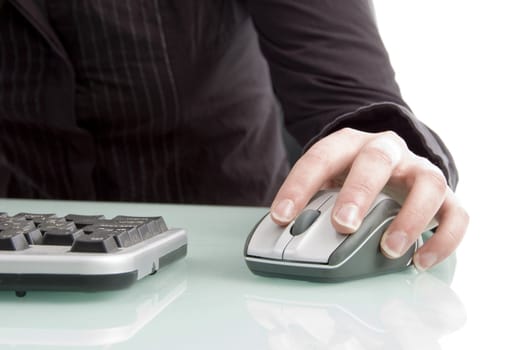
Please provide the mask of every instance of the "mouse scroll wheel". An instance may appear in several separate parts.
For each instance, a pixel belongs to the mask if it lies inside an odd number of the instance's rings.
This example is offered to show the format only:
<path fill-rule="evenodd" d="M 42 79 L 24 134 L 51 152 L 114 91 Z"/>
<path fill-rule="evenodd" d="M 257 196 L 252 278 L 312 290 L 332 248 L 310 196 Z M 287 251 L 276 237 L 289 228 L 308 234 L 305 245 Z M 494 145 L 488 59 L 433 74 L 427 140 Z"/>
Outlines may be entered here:
<path fill-rule="evenodd" d="M 317 210 L 311 209 L 306 209 L 297 217 L 290 231 L 291 235 L 295 236 L 303 233 L 311 226 L 313 222 L 317 219 L 321 212 Z"/>

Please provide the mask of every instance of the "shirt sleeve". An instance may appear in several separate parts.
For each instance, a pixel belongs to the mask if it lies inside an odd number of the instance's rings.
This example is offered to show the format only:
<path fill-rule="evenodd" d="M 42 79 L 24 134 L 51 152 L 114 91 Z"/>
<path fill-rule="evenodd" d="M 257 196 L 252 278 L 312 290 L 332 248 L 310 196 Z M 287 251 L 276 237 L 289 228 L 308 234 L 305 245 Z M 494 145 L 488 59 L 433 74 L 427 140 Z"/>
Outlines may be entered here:
<path fill-rule="evenodd" d="M 275 92 L 283 108 L 285 123 L 288 130 L 306 150 L 317 140 L 343 127 L 349 127 L 368 132 L 394 131 L 403 138 L 414 153 L 426 157 L 443 171 L 451 187 L 455 188 L 458 181 L 458 173 L 452 156 L 440 138 L 430 129 L 415 117 L 401 96 L 388 55 L 380 37 L 369 0 L 248 0 L 247 4 L 259 36 L 261 49 L 268 62 Z"/>

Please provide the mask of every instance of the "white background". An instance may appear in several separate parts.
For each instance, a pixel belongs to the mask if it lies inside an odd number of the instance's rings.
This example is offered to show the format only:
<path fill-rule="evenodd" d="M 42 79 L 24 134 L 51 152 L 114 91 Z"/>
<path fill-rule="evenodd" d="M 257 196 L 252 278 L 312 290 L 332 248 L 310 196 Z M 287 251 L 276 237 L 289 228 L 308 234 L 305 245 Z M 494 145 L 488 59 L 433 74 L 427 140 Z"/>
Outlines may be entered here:
<path fill-rule="evenodd" d="M 452 287 L 466 306 L 468 320 L 462 329 L 443 338 L 441 344 L 444 349 L 488 348 L 525 349 L 526 290 L 525 285 L 526 234 L 525 229 L 526 207 L 525 203 L 526 121 L 525 103 L 526 65 L 526 2 L 518 0 L 483 1 L 461 0 L 428 1 L 424 0 L 375 0 L 376 13 L 381 33 L 389 52 L 404 97 L 418 117 L 439 133 L 455 157 L 460 173 L 460 182 L 457 193 L 470 213 L 471 223 L 467 234 L 458 252 L 457 272 Z"/>

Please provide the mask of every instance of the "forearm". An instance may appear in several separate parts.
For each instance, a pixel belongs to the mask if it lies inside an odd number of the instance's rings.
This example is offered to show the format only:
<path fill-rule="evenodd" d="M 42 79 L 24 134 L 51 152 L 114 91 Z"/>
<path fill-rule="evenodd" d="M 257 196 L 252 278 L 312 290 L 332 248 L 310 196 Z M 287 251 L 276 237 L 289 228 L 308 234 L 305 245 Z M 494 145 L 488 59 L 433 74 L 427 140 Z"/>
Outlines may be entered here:
<path fill-rule="evenodd" d="M 415 117 L 402 99 L 388 55 L 379 34 L 368 0 L 344 0 L 291 2 L 283 0 L 260 0 L 247 2 L 260 36 L 261 49 L 269 62 L 274 88 L 283 108 L 286 127 L 302 146 L 307 146 L 334 131 L 347 127 L 369 132 L 394 131 L 406 141 L 411 151 L 430 160 L 441 169 L 446 176 L 451 187 L 455 187 L 458 180 L 455 164 L 450 154 L 439 137 Z"/>

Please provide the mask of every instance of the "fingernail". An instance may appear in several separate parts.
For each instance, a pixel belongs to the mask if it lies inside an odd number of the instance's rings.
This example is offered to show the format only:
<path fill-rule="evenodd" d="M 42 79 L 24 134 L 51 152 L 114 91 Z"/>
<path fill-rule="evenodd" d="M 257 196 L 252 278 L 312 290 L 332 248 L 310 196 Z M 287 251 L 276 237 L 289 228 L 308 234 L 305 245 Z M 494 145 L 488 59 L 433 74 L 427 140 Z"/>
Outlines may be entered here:
<path fill-rule="evenodd" d="M 355 232 L 358 228 L 360 224 L 358 217 L 358 207 L 352 204 L 345 204 L 338 210 L 334 218 L 337 223 L 347 228 L 352 232 Z"/>
<path fill-rule="evenodd" d="M 386 233 L 383 238 L 381 244 L 383 250 L 389 257 L 393 258 L 397 258 L 401 256 L 406 250 L 408 239 L 408 237 L 406 233 L 402 231 L 393 231 L 395 232 Z"/>
<path fill-rule="evenodd" d="M 292 200 L 288 199 L 284 199 L 279 202 L 274 208 L 272 212 L 272 216 L 277 220 L 283 222 L 287 222 L 291 221 L 294 217 L 294 203 Z"/>
<path fill-rule="evenodd" d="M 427 270 L 431 267 L 437 262 L 438 258 L 436 254 L 432 252 L 425 252 L 427 253 L 418 254 L 416 255 L 414 263 L 418 270 L 423 271 Z"/>

